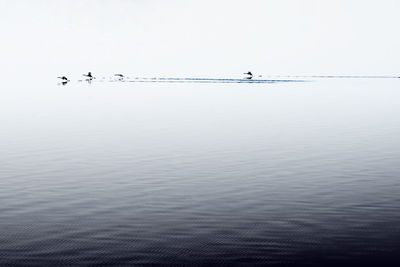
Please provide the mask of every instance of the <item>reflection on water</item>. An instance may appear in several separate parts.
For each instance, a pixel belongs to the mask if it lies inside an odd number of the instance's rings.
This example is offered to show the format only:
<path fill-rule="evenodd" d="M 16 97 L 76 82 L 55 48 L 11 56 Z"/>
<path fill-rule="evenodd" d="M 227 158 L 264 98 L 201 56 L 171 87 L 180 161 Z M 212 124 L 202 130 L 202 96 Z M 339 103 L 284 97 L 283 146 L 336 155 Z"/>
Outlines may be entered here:
<path fill-rule="evenodd" d="M 1 100 L 0 162 L 0 266 L 106 266 L 110 265 L 131 266 L 151 265 L 188 266 L 225 266 L 279 264 L 336 264 L 343 263 L 383 265 L 399 261 L 400 233 L 400 166 L 400 118 L 400 94 L 397 81 L 390 80 L 322 81 L 306 83 L 271 83 L 249 86 L 245 84 L 149 83 L 71 83 L 62 88 L 49 84 L 34 87 L 8 86 Z"/>

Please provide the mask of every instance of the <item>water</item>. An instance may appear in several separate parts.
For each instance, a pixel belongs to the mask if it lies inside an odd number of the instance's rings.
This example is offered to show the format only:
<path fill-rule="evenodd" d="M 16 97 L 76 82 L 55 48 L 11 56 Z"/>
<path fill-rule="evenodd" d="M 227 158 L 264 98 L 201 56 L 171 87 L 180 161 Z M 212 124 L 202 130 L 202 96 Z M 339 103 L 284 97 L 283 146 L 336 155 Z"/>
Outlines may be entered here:
<path fill-rule="evenodd" d="M 310 81 L 256 84 L 186 83 L 86 83 L 72 82 L 64 86 L 44 80 L 27 83 L 7 83 L 1 90 L 0 111 L 0 266 L 201 266 L 310 265 L 351 263 L 383 265 L 400 262 L 400 138 L 400 100 L 399 79 L 318 79 Z"/>

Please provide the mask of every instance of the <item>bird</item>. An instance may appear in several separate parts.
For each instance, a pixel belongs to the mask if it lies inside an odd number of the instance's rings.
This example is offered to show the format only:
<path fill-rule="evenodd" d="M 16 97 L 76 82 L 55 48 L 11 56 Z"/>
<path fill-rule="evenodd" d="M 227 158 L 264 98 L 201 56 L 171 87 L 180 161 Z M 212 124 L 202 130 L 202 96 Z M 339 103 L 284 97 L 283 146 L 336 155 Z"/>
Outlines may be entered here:
<path fill-rule="evenodd" d="M 126 77 L 122 74 L 114 74 L 114 76 L 117 76 L 119 81 L 121 81 Z"/>
<path fill-rule="evenodd" d="M 252 79 L 253 75 L 249 70 L 248 72 L 243 74 L 248 75 L 246 78 L 248 79 Z"/>
<path fill-rule="evenodd" d="M 89 78 L 90 80 L 94 79 L 94 78 L 91 73 L 92 72 L 88 72 L 88 74 L 83 74 L 83 76 L 85 76 Z"/>
<path fill-rule="evenodd" d="M 64 82 L 68 82 L 69 80 L 66 76 L 62 76 L 60 77 L 56 77 L 62 80 Z"/>

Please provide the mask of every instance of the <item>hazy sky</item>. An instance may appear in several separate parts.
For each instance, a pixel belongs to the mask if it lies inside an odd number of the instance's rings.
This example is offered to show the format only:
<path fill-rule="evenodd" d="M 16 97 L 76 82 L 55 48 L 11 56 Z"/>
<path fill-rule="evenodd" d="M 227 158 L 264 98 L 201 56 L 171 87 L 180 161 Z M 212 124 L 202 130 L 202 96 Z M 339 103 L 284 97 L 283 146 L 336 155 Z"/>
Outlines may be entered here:
<path fill-rule="evenodd" d="M 261 74 L 295 75 L 299 74 L 400 75 L 400 37 L 399 33 L 400 19 L 400 0 L 333 0 L 329 1 L 313 0 L 266 0 L 228 1 L 138 0 L 60 1 L 0 0 L 1 72 L 26 71 L 78 75 L 89 70 L 104 73 L 133 73 L 145 76 L 170 75 L 178 76 L 189 75 L 227 75 L 231 76 L 249 70 Z"/>

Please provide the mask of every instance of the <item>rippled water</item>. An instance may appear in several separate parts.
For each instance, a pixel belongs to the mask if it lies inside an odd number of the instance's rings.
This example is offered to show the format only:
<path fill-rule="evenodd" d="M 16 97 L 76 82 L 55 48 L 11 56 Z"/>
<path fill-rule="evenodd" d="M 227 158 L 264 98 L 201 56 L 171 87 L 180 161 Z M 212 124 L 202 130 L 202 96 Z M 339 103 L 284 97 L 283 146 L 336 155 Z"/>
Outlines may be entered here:
<path fill-rule="evenodd" d="M 185 266 L 223 266 L 281 264 L 318 264 L 361 263 L 384 264 L 400 262 L 400 101 L 399 79 L 320 79 L 304 82 L 254 84 L 184 83 L 71 83 L 61 86 L 48 82 L 25 84 L 8 84 L 1 90 L 0 111 L 0 266 L 140 266 L 144 265 Z"/>

